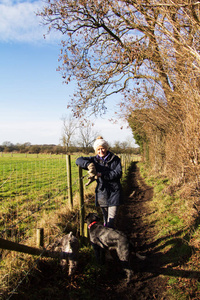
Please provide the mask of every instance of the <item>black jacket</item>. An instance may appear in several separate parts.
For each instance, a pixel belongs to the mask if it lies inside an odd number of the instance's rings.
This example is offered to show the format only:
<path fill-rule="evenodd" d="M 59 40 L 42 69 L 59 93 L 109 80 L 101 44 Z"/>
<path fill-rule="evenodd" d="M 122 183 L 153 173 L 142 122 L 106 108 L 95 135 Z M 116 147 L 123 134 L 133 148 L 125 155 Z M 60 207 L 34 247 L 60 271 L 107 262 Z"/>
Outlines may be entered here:
<path fill-rule="evenodd" d="M 122 171 L 121 162 L 120 158 L 111 152 L 109 152 L 106 161 L 98 156 L 84 157 L 80 157 L 76 160 L 76 164 L 83 168 L 83 169 L 87 169 L 87 166 L 92 162 L 94 163 L 97 172 L 103 174 L 97 180 L 97 185 L 95 190 L 96 194 L 96 200 L 95 202 L 96 206 L 100 205 L 101 207 L 110 206 L 117 206 L 123 203 L 122 194 L 122 187 L 120 181 L 122 175 Z"/>

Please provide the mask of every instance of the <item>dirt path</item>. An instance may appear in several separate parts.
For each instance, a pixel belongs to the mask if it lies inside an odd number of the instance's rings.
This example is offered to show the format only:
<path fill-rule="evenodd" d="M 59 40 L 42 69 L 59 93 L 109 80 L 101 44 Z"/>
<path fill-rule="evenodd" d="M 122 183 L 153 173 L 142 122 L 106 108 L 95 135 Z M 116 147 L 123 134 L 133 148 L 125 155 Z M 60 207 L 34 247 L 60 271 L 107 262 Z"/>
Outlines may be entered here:
<path fill-rule="evenodd" d="M 127 185 L 128 189 L 125 198 L 125 204 L 121 210 L 118 222 L 118 228 L 126 233 L 135 244 L 137 251 L 148 256 L 144 262 L 134 257 L 131 262 L 134 272 L 134 276 L 132 281 L 127 287 L 122 277 L 120 277 L 120 271 L 114 262 L 110 262 L 109 270 L 107 279 L 101 283 L 100 298 L 98 299 L 117 299 L 126 300 L 130 299 L 143 300 L 160 299 L 158 300 L 168 299 L 164 295 L 166 288 L 166 283 L 164 277 L 162 277 L 162 255 L 156 251 L 156 245 L 152 243 L 154 234 L 154 228 L 143 223 L 142 219 L 143 215 L 152 214 L 148 207 L 149 200 L 151 201 L 153 194 L 153 190 L 145 184 L 140 176 L 139 170 L 135 162 L 131 167 L 127 180 Z"/>

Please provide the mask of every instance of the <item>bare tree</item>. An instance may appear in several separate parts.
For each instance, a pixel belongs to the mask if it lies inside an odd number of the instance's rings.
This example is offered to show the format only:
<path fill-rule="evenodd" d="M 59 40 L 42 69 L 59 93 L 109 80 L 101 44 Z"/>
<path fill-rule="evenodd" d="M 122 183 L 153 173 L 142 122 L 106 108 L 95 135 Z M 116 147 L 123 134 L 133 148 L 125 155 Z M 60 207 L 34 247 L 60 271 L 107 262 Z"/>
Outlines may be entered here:
<path fill-rule="evenodd" d="M 68 116 L 64 116 L 62 117 L 63 123 L 63 131 L 61 139 L 62 144 L 66 147 L 66 151 L 70 150 L 69 149 L 69 145 L 70 147 L 72 143 L 72 139 L 74 135 L 76 130 L 78 127 L 78 121 L 71 116 L 67 117 Z"/>
<path fill-rule="evenodd" d="M 141 1 L 122 1 L 110 0 L 106 1 L 88 0 L 78 0 L 74 1 L 68 0 L 50 0 L 48 5 L 41 14 L 45 23 L 48 24 L 50 29 L 55 29 L 61 31 L 65 36 L 62 42 L 63 47 L 61 50 L 60 60 L 62 60 L 62 65 L 59 70 L 63 73 L 63 77 L 67 83 L 74 78 L 78 81 L 78 88 L 71 102 L 70 106 L 77 116 L 84 116 L 86 112 L 101 113 L 106 112 L 106 98 L 118 92 L 123 92 L 124 96 L 128 96 L 132 88 L 134 82 L 140 84 L 143 80 L 154 81 L 155 84 L 161 83 L 166 95 L 170 92 L 171 88 L 167 72 L 164 66 L 164 62 L 161 56 L 157 31 L 158 27 L 158 23 L 162 17 L 160 13 L 160 8 L 153 5 L 147 5 Z"/>
<path fill-rule="evenodd" d="M 78 88 L 69 105 L 76 116 L 84 116 L 91 113 L 104 113 L 106 109 L 106 100 L 109 96 L 119 92 L 123 92 L 122 104 L 127 103 L 133 90 L 140 94 L 140 98 L 136 97 L 134 105 L 141 105 L 148 108 L 160 104 L 165 105 L 172 102 L 176 85 L 173 75 L 177 65 L 176 58 L 182 54 L 182 48 L 196 60 L 199 60 L 199 54 L 195 47 L 198 40 L 197 34 L 199 27 L 198 4 L 189 5 L 187 1 L 183 1 L 179 4 L 175 1 L 164 0 L 158 3 L 151 1 L 109 0 L 105 1 L 101 0 L 49 0 L 47 5 L 41 13 L 45 24 L 49 25 L 50 30 L 55 29 L 62 32 L 64 36 L 60 58 L 62 64 L 59 69 L 62 73 L 66 83 L 75 78 L 78 83 Z M 158 103 L 154 101 L 155 97 L 151 98 L 145 96 L 146 88 L 153 87 L 154 92 L 159 98 Z M 142 105 L 140 100 L 142 97 Z"/>
<path fill-rule="evenodd" d="M 83 123 L 81 122 L 79 126 L 79 136 L 78 145 L 85 149 L 92 147 L 93 143 L 99 134 L 98 133 L 98 132 L 93 130 L 93 124 L 89 121 L 87 121 Z"/>

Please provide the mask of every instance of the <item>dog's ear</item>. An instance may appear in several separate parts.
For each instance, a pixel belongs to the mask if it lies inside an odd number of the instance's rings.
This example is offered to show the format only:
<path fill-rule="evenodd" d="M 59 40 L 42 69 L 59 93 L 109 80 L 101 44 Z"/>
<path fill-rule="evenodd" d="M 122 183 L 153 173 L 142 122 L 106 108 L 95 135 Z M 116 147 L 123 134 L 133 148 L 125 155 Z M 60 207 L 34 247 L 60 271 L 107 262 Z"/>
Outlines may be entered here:
<path fill-rule="evenodd" d="M 90 213 L 85 217 L 85 221 L 91 221 L 89 222 L 94 221 L 100 221 L 100 218 L 98 214 L 96 213 Z"/>
<path fill-rule="evenodd" d="M 94 212 L 93 217 L 96 221 L 100 221 L 100 218 L 98 214 L 96 212 L 95 214 Z"/>

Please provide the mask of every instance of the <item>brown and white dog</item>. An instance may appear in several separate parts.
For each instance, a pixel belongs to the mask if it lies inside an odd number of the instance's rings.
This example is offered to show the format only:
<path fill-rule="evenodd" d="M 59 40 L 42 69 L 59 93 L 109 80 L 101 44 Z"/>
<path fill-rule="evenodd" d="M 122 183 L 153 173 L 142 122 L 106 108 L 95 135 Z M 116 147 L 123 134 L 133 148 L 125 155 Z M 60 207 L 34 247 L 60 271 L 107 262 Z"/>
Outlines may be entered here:
<path fill-rule="evenodd" d="M 86 220 L 89 230 L 90 241 L 94 249 L 97 260 L 100 263 L 104 263 L 104 256 L 102 253 L 106 249 L 115 249 L 123 269 L 126 273 L 127 283 L 130 282 L 133 272 L 130 267 L 129 260 L 131 252 L 131 244 L 127 237 L 123 232 L 110 228 L 106 227 L 99 223 L 100 219 L 96 213 L 90 213 L 86 216 Z M 147 257 L 139 255 L 137 252 L 136 255 L 139 259 L 143 260 Z"/>

